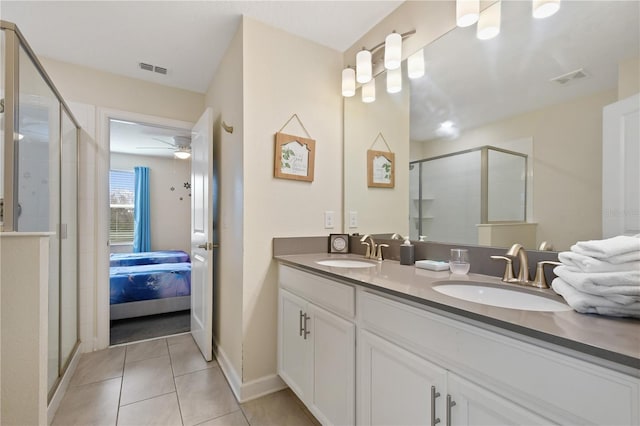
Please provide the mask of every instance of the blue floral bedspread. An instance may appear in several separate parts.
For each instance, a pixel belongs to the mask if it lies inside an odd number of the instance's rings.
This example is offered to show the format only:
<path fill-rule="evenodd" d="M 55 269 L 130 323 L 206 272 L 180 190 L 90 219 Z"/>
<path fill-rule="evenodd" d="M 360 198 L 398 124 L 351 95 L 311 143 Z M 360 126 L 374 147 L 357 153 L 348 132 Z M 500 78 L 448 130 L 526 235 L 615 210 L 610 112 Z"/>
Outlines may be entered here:
<path fill-rule="evenodd" d="M 114 266 L 110 268 L 110 304 L 115 304 L 145 300 L 165 298 L 190 295 L 191 264 L 187 262 L 180 263 L 170 263 L 128 266 Z"/>
<path fill-rule="evenodd" d="M 163 251 L 144 252 L 134 253 L 112 253 L 110 256 L 110 267 L 121 266 L 147 265 L 152 264 L 179 263 L 190 262 L 190 257 L 186 252 L 179 250 L 167 250 Z"/>

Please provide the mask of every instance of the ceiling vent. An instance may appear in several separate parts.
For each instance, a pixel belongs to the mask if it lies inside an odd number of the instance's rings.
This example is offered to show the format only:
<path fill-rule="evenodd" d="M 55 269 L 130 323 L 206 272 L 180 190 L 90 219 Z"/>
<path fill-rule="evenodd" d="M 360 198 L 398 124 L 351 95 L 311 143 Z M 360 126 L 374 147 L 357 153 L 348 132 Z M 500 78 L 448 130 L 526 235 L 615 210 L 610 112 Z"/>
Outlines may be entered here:
<path fill-rule="evenodd" d="M 159 73 L 159 74 L 166 75 L 168 70 L 166 68 L 146 63 L 140 62 L 139 67 L 143 70 Z"/>
<path fill-rule="evenodd" d="M 572 82 L 585 78 L 589 76 L 583 68 L 576 70 L 554 78 L 550 79 L 550 82 L 554 82 L 560 85 L 564 86 Z"/>

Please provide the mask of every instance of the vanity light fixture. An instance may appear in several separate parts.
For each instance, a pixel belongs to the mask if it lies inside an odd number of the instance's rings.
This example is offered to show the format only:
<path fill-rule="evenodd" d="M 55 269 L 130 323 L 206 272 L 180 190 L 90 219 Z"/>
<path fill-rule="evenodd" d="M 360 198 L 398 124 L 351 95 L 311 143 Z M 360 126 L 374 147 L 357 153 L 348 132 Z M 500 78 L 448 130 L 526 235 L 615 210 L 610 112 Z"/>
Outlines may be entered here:
<path fill-rule="evenodd" d="M 355 70 L 350 67 L 346 67 L 342 72 L 342 95 L 345 97 L 351 97 L 355 95 L 356 87 L 356 77 Z"/>
<path fill-rule="evenodd" d="M 400 67 L 395 69 L 387 70 L 387 93 L 399 93 L 402 89 L 402 71 Z"/>
<path fill-rule="evenodd" d="M 356 54 L 356 79 L 358 83 L 365 83 L 369 82 L 372 78 L 372 53 L 364 48 Z"/>
<path fill-rule="evenodd" d="M 479 18 L 480 6 L 480 0 L 456 0 L 456 20 L 457 26 L 462 27 L 467 27 L 472 25 L 477 22 Z"/>
<path fill-rule="evenodd" d="M 362 102 L 367 103 L 371 103 L 375 101 L 375 95 L 376 97 L 375 90 L 376 92 L 375 83 L 375 79 L 371 79 L 368 83 L 365 83 L 362 87 Z"/>
<path fill-rule="evenodd" d="M 384 47 L 385 51 L 384 56 L 384 65 L 387 70 L 394 70 L 400 68 L 402 59 L 402 36 L 394 31 L 386 37 Z"/>
<path fill-rule="evenodd" d="M 424 52 L 422 48 L 415 53 L 408 57 L 407 63 L 408 77 L 412 79 L 423 77 L 425 73 Z"/>
<path fill-rule="evenodd" d="M 546 18 L 554 14 L 559 10 L 560 6 L 560 0 L 532 0 L 532 17 L 539 19 Z"/>
<path fill-rule="evenodd" d="M 501 17 L 501 1 L 499 1 L 488 7 L 488 8 L 481 12 L 477 25 L 477 38 L 481 40 L 486 40 L 494 38 L 500 33 Z"/>

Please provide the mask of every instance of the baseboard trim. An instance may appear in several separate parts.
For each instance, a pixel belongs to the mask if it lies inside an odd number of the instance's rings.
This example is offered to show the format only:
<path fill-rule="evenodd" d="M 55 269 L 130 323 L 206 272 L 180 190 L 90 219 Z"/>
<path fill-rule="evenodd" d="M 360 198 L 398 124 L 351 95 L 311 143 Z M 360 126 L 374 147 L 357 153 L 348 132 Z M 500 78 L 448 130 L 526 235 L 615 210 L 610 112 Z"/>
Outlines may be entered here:
<path fill-rule="evenodd" d="M 82 354 L 82 343 L 77 348 L 66 371 L 47 408 L 47 424 L 50 425 L 69 386 L 72 377 L 75 372 Z"/>
<path fill-rule="evenodd" d="M 219 346 L 218 342 L 214 340 L 214 353 L 219 366 L 226 378 L 235 396 L 239 403 L 243 403 L 286 388 L 288 387 L 277 374 L 266 376 L 249 382 L 243 383 L 240 376 L 232 365 L 223 349 Z"/>

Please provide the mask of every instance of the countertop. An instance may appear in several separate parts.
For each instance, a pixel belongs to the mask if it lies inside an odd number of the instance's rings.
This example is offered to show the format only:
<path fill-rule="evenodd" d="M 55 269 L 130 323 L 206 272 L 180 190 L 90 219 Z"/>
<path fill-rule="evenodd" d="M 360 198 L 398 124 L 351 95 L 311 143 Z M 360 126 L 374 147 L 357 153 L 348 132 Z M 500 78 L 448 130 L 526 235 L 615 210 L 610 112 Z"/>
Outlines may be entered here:
<path fill-rule="evenodd" d="M 461 280 L 478 281 L 511 287 L 517 290 L 543 293 L 548 297 L 564 302 L 563 298 L 550 289 L 543 290 L 502 283 L 500 278 L 478 274 L 454 275 L 447 272 L 434 272 L 410 266 L 400 265 L 398 261 L 385 260 L 369 268 L 350 268 L 322 266 L 315 262 L 324 259 L 353 259 L 364 260 L 363 256 L 338 254 L 317 253 L 275 256 L 276 260 L 282 263 L 385 293 L 444 312 L 536 339 L 593 357 L 621 367 L 624 372 L 640 377 L 640 320 L 608 317 L 571 311 L 551 312 L 530 311 L 496 307 L 470 302 L 448 296 L 433 290 L 434 283 L 442 281 Z"/>

